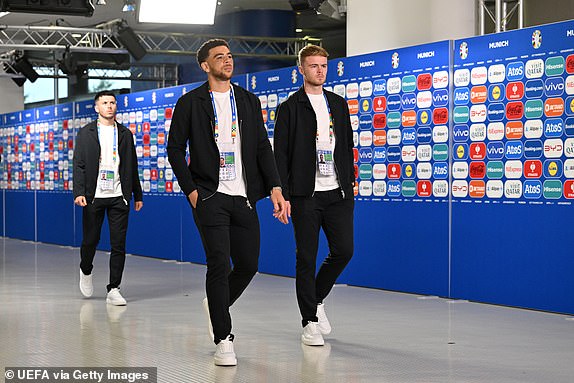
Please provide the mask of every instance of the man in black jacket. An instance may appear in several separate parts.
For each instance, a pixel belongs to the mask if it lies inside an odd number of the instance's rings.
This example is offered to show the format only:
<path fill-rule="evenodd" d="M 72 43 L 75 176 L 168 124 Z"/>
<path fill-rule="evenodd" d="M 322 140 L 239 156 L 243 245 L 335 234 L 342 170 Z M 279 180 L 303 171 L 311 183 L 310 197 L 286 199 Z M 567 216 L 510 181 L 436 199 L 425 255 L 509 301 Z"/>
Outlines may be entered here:
<path fill-rule="evenodd" d="M 228 366 L 237 364 L 234 348 L 231 320 L 229 308 L 239 297 L 246 288 L 257 271 L 260 242 L 259 222 L 255 206 L 257 201 L 269 194 L 274 206 L 274 216 L 283 222 L 287 222 L 286 211 L 274 158 L 264 125 L 259 101 L 256 96 L 242 88 L 231 84 L 233 69 L 233 57 L 225 40 L 214 39 L 206 42 L 198 49 L 197 58 L 200 67 L 207 73 L 208 81 L 198 88 L 181 97 L 177 102 L 173 116 L 167 146 L 168 158 L 182 190 L 191 205 L 194 219 L 201 236 L 207 260 L 206 292 L 207 296 L 203 303 L 210 318 L 210 333 L 216 345 L 214 364 Z M 189 166 L 186 158 L 186 149 L 189 149 Z M 230 265 L 230 257 L 233 263 L 233 271 Z"/>
<path fill-rule="evenodd" d="M 104 216 L 107 211 L 110 235 L 111 250 L 109 266 L 110 276 L 107 292 L 106 302 L 113 305 L 121 306 L 126 305 L 126 301 L 119 292 L 125 261 L 125 248 L 129 211 L 129 203 L 133 193 L 134 199 L 134 208 L 137 212 L 143 207 L 142 190 L 138 174 L 138 166 L 133 136 L 130 130 L 115 121 L 117 105 L 114 93 L 109 91 L 102 91 L 95 95 L 95 110 L 98 114 L 98 119 L 81 128 L 76 138 L 73 162 L 73 183 L 74 203 L 83 207 L 82 223 L 83 227 L 83 238 L 80 251 L 81 255 L 80 272 L 80 291 L 86 297 L 90 297 L 93 293 L 92 273 L 94 256 L 100 237 Z"/>
<path fill-rule="evenodd" d="M 274 148 L 276 161 L 284 189 L 284 195 L 292 215 L 296 244 L 296 291 L 303 324 L 302 343 L 318 347 L 324 344 L 323 335 L 330 333 L 331 327 L 324 310 L 323 301 L 329 293 L 337 279 L 353 255 L 354 168 L 352 131 L 347 103 L 342 97 L 323 89 L 327 73 L 327 52 L 321 47 L 308 45 L 299 52 L 299 70 L 304 79 L 304 85 L 278 107 L 274 136 Z M 315 276 L 319 234 L 321 227 L 327 238 L 330 252 L 324 261 L 319 271 Z"/>

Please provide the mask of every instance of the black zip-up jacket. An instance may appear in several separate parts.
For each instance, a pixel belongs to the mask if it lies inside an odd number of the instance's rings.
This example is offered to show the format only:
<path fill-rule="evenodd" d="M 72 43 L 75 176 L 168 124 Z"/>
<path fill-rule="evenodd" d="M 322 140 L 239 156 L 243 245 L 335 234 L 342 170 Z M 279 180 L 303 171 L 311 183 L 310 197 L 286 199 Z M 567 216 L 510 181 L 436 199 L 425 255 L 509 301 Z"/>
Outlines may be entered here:
<path fill-rule="evenodd" d="M 183 193 L 187 196 L 196 189 L 202 200 L 210 197 L 216 192 L 219 184 L 219 151 L 214 136 L 214 113 L 207 81 L 204 84 L 179 98 L 174 111 L 169 133 L 167 151 L 169 160 Z M 271 188 L 281 185 L 272 150 L 263 121 L 259 98 L 239 86 L 233 86 L 238 116 L 241 147 L 241 155 L 248 199 L 252 204 L 270 194 Z M 187 145 L 190 153 L 189 165 L 186 160 L 186 151 Z"/>
<path fill-rule="evenodd" d="M 89 204 L 95 197 L 99 167 L 99 161 L 101 150 L 98 134 L 97 125 L 97 121 L 93 121 L 79 130 L 76 139 L 73 161 L 73 189 L 74 199 L 79 196 L 85 196 Z M 123 197 L 126 201 L 130 201 L 133 193 L 134 201 L 143 201 L 143 195 L 138 173 L 138 166 L 136 153 L 133 138 L 131 131 L 122 124 L 116 123 L 118 131 L 118 153 L 120 161 L 119 166 L 119 175 Z"/>
<path fill-rule="evenodd" d="M 316 171 L 316 138 L 317 128 L 316 115 L 309 99 L 302 86 L 301 88 L 278 106 L 274 134 L 274 149 L 276 162 L 283 186 L 283 196 L 288 201 L 291 196 L 308 197 L 314 195 Z M 355 181 L 353 151 L 353 135 L 350 120 L 348 106 L 345 100 L 334 93 L 324 90 L 332 116 L 334 125 L 335 142 L 334 157 L 336 173 L 344 198 L 350 199 L 354 198 L 353 189 Z"/>

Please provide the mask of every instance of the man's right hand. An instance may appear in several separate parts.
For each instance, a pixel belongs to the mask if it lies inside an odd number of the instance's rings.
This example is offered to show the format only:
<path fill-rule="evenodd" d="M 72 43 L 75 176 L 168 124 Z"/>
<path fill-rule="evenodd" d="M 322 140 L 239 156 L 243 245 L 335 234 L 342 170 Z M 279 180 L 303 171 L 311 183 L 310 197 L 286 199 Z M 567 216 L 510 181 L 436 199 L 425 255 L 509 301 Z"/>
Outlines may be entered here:
<path fill-rule="evenodd" d="M 197 190 L 193 190 L 188 196 L 188 198 L 191 204 L 194 209 L 196 208 L 198 198 L 198 194 Z"/>
<path fill-rule="evenodd" d="M 87 204 L 85 196 L 79 196 L 75 198 L 74 203 L 79 206 L 83 207 L 87 206 Z"/>

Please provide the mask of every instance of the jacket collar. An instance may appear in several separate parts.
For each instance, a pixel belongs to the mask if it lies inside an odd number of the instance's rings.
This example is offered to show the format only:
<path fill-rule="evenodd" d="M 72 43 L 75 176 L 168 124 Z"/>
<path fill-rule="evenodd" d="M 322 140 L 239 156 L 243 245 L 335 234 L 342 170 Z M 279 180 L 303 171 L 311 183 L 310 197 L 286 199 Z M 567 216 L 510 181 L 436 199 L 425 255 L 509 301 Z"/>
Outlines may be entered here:
<path fill-rule="evenodd" d="M 209 93 L 209 85 L 206 80 L 198 89 L 198 97 L 202 99 L 202 106 L 205 112 L 209 115 L 212 120 L 214 119 L 214 114 L 212 102 Z M 232 88 L 233 86 L 235 100 L 238 114 L 238 118 L 241 119 L 241 116 L 244 116 L 246 110 L 244 96 L 241 88 L 231 83 Z"/>
<path fill-rule="evenodd" d="M 312 106 L 309 98 L 305 91 L 303 86 L 302 85 L 296 93 L 295 92 L 296 99 L 299 103 L 300 102 L 306 103 L 309 108 L 312 108 Z M 334 100 L 331 93 L 331 92 L 326 91 L 323 87 L 323 93 L 326 97 L 329 104 L 331 104 Z"/>

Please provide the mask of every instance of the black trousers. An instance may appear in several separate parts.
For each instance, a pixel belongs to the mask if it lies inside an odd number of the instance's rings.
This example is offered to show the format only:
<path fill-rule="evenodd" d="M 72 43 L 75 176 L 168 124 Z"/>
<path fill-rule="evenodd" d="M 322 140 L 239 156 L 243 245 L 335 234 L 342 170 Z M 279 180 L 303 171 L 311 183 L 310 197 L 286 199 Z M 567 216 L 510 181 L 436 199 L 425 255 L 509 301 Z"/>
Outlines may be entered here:
<path fill-rule="evenodd" d="M 298 303 L 302 318 L 302 326 L 306 325 L 308 321 L 317 321 L 316 310 L 318 303 L 322 303 L 331 290 L 337 279 L 352 257 L 354 246 L 354 199 L 343 199 L 340 189 L 330 191 L 316 192 L 313 197 L 306 198 L 298 197 L 291 197 L 292 216 L 296 245 L 296 290 Z M 319 238 L 319 232 L 322 227 L 328 241 L 329 253 L 323 262 L 318 273 L 316 275 L 316 266 Z"/>
<path fill-rule="evenodd" d="M 98 243 L 100 239 L 101 229 L 105 214 L 107 213 L 110 236 L 111 251 L 109 265 L 109 283 L 107 286 L 108 293 L 112 288 L 117 288 L 120 286 L 125 263 L 125 247 L 128 224 L 129 208 L 129 204 L 125 203 L 122 196 L 110 198 L 98 198 L 94 199 L 93 203 L 89 202 L 87 206 L 83 207 L 83 214 L 82 218 L 83 230 L 83 237 L 80 250 L 81 260 L 80 267 L 83 273 L 87 275 L 91 274 L 93 267 L 93 261 Z"/>
<path fill-rule="evenodd" d="M 216 344 L 231 333 L 232 326 L 229 308 L 245 290 L 257 271 L 260 246 L 260 232 L 258 216 L 256 210 L 248 205 L 246 198 L 217 193 L 204 201 L 199 200 L 193 212 L 194 219 L 200 233 L 207 260 L 206 290 L 209 306 L 211 322 L 213 326 L 214 340 Z M 233 263 L 233 270 L 230 264 L 230 258 Z"/>

